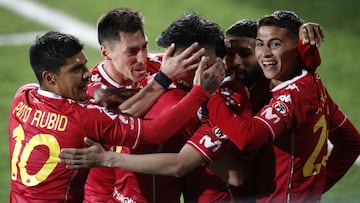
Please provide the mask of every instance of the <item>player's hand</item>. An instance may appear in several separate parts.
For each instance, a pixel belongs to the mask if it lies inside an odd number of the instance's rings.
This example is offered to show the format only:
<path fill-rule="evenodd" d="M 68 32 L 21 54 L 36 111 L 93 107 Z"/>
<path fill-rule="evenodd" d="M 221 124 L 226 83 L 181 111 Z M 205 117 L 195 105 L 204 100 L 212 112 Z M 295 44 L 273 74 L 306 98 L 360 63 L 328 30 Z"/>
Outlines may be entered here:
<path fill-rule="evenodd" d="M 121 89 L 108 87 L 104 86 L 101 86 L 96 89 L 95 89 L 93 94 L 94 102 L 99 105 L 105 107 L 107 107 L 109 110 L 116 111 L 118 110 L 118 106 L 130 97 L 136 94 L 139 90 L 140 89 Z"/>
<path fill-rule="evenodd" d="M 90 139 L 85 137 L 84 142 L 90 147 L 84 148 L 66 148 L 62 149 L 59 155 L 60 161 L 58 162 L 65 164 L 68 169 L 73 169 L 88 168 L 100 166 L 104 166 L 105 161 L 106 159 L 106 155 L 107 153 L 111 153 L 110 151 L 106 151 L 102 146 L 102 145 Z"/>
<path fill-rule="evenodd" d="M 218 87 L 225 76 L 225 65 L 221 59 L 219 58 L 216 59 L 215 63 L 209 66 L 208 62 L 210 57 L 204 56 L 201 59 L 199 66 L 195 74 L 195 76 L 193 82 L 194 85 L 199 85 L 203 87 L 208 91 L 210 95 L 212 95 Z"/>
<path fill-rule="evenodd" d="M 315 45 L 320 48 L 321 42 L 323 42 L 325 37 L 324 34 L 324 33 L 320 25 L 316 23 L 309 22 L 302 25 L 299 30 L 299 37 L 302 41 L 305 44 L 310 43 L 311 45 Z"/>
<path fill-rule="evenodd" d="M 220 90 L 220 95 L 222 95 L 224 97 L 226 105 L 233 111 L 233 113 L 239 114 L 238 113 L 240 112 L 241 104 L 241 95 L 238 93 L 231 90 L 230 88 L 226 87 L 221 87 Z"/>
<path fill-rule="evenodd" d="M 171 45 L 166 51 L 163 57 L 163 58 L 160 70 L 166 75 L 173 81 L 176 81 L 181 79 L 186 75 L 188 71 L 193 71 L 198 67 L 200 60 L 201 56 L 205 53 L 205 49 L 203 48 L 202 48 L 198 50 L 198 43 L 195 42 L 179 54 L 175 56 L 174 57 L 175 49 L 176 44 L 171 44 Z"/>

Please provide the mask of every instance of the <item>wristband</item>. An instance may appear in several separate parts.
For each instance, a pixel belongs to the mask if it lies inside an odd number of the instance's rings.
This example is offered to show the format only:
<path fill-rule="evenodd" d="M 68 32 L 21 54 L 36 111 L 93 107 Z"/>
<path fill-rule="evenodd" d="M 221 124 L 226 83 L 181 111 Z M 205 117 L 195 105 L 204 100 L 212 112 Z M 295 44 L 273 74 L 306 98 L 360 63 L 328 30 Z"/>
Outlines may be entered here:
<path fill-rule="evenodd" d="M 155 81 L 164 88 L 167 89 L 168 89 L 168 88 L 172 82 L 172 80 L 165 74 L 161 71 L 158 71 L 154 78 Z"/>

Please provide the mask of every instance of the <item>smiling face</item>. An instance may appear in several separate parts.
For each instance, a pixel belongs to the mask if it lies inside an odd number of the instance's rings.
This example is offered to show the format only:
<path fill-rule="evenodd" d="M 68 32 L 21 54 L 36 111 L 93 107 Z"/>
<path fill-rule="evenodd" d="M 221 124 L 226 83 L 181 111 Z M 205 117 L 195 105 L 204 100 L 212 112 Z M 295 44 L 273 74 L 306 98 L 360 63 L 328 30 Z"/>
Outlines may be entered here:
<path fill-rule="evenodd" d="M 67 59 L 67 63 L 60 68 L 58 73 L 54 73 L 46 71 L 43 74 L 45 79 L 49 85 L 51 89 L 49 90 L 63 97 L 81 101 L 86 99 L 87 95 L 86 91 L 88 82 L 91 75 L 86 66 L 87 59 L 83 52 L 81 52 Z"/>
<path fill-rule="evenodd" d="M 256 57 L 264 73 L 265 77 L 272 80 L 275 85 L 292 78 L 295 73 L 299 70 L 300 64 L 299 57 L 297 51 L 297 39 L 294 39 L 288 36 L 285 28 L 281 28 L 276 26 L 261 26 L 258 30 L 256 42 L 256 46 L 255 51 Z"/>
<path fill-rule="evenodd" d="M 115 41 L 107 42 L 101 46 L 101 52 L 106 61 L 105 65 L 105 69 L 109 76 L 116 81 L 121 84 L 130 84 L 133 82 L 138 82 L 145 78 L 147 70 L 146 64 L 147 54 L 147 40 L 142 31 L 138 31 L 134 33 L 130 33 L 120 32 L 120 41 Z"/>

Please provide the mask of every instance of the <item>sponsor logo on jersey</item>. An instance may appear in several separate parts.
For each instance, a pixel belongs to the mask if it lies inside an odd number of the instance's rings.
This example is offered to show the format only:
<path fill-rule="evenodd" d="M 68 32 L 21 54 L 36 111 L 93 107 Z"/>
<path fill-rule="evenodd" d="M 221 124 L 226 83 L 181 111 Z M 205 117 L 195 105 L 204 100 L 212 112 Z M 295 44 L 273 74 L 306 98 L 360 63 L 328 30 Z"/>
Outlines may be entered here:
<path fill-rule="evenodd" d="M 127 117 L 123 115 L 119 115 L 119 118 L 122 123 L 127 124 L 129 123 L 128 117 Z"/>
<path fill-rule="evenodd" d="M 94 82 L 100 82 L 101 80 L 101 78 L 98 73 L 91 76 L 91 81 Z"/>
<path fill-rule="evenodd" d="M 212 141 L 212 138 L 208 135 L 204 135 L 199 142 L 202 145 L 206 148 L 209 149 L 209 148 L 213 148 L 212 151 L 215 152 L 221 147 L 222 142 L 219 140 Z"/>
<path fill-rule="evenodd" d="M 127 197 L 122 194 L 118 191 L 117 190 L 115 186 L 114 190 L 113 197 L 117 200 L 123 203 L 136 203 L 138 202 L 129 197 Z"/>
<path fill-rule="evenodd" d="M 294 90 L 295 89 L 299 92 L 300 91 L 296 84 L 290 84 L 284 89 L 289 90 Z"/>
<path fill-rule="evenodd" d="M 286 103 L 290 102 L 291 103 L 292 102 L 291 95 L 282 95 L 278 97 L 278 101 L 279 100 Z"/>
<path fill-rule="evenodd" d="M 286 115 L 288 114 L 288 108 L 285 103 L 281 102 L 282 101 L 278 101 L 274 103 L 273 106 L 274 109 L 281 114 L 285 116 Z"/>
<path fill-rule="evenodd" d="M 261 115 L 265 117 L 265 119 L 269 120 L 273 120 L 273 123 L 278 123 L 280 121 L 280 117 L 276 114 L 275 115 L 272 111 L 273 108 L 271 107 L 266 108 L 262 113 L 261 111 Z"/>

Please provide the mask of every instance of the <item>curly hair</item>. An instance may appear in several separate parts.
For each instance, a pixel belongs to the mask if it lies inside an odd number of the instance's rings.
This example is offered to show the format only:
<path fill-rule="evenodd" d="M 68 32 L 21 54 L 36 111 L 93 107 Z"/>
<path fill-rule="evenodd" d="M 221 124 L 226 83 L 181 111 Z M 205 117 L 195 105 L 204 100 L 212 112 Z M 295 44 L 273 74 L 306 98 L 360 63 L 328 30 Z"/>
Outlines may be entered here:
<path fill-rule="evenodd" d="M 208 46 L 215 47 L 216 55 L 219 57 L 224 57 L 225 53 L 224 39 L 224 35 L 222 30 L 219 25 L 209 20 L 203 18 L 197 14 L 193 13 L 187 13 L 181 17 L 170 24 L 162 33 L 156 40 L 157 45 L 165 48 L 170 46 L 174 42 L 178 48 L 185 48 L 195 42 L 198 42 L 200 46 Z"/>

